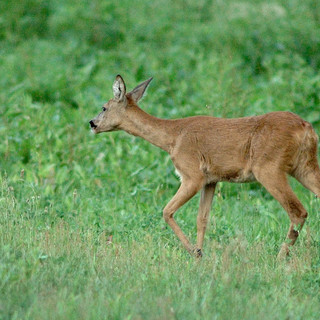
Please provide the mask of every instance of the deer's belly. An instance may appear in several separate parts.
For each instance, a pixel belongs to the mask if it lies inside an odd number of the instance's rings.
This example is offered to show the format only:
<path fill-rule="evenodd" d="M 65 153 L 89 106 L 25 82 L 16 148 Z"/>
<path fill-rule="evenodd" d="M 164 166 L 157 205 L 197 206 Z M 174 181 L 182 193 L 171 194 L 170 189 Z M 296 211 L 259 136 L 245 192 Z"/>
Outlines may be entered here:
<path fill-rule="evenodd" d="M 242 169 L 235 169 L 223 170 L 219 169 L 221 170 L 204 170 L 204 173 L 207 178 L 207 182 L 209 183 L 223 181 L 236 183 L 240 183 L 251 182 L 256 181 L 254 174 L 250 171 Z"/>

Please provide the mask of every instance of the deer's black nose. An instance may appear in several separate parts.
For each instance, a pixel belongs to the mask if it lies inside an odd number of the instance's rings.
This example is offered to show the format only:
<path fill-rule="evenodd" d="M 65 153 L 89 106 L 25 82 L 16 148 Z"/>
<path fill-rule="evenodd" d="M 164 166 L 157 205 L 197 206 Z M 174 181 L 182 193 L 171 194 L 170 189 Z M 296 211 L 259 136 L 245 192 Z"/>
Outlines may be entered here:
<path fill-rule="evenodd" d="M 96 128 L 97 127 L 94 123 L 92 119 L 89 123 L 91 127 L 92 128 Z"/>

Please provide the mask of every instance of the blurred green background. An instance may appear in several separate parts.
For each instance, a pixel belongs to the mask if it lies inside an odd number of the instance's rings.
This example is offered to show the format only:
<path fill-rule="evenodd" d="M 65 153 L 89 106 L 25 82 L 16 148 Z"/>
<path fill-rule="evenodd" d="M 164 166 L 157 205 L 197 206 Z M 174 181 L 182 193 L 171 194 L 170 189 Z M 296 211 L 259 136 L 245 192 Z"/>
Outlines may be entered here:
<path fill-rule="evenodd" d="M 320 2 L 316 0 L 237 1 L 203 0 L 115 1 L 23 0 L 0 2 L 0 173 L 1 183 L 0 206 L 1 213 L 0 238 L 0 318 L 131 319 L 157 318 L 162 319 L 224 319 L 255 318 L 258 314 L 260 319 L 312 319 L 319 310 L 319 205 L 310 193 L 294 182 L 293 187 L 310 213 L 309 226 L 300 238 L 292 264 L 276 267 L 274 258 L 288 228 L 288 218 L 278 204 L 258 185 L 241 185 L 221 184 L 213 209 L 214 217 L 210 223 L 203 262 L 199 265 L 185 254 L 178 241 L 162 220 L 162 209 L 174 194 L 179 184 L 168 155 L 145 142 L 121 132 L 92 136 L 87 122 L 100 111 L 102 104 L 112 97 L 112 84 L 117 73 L 123 76 L 129 90 L 148 77 L 155 77 L 140 107 L 157 117 L 174 118 L 204 114 L 225 117 L 239 117 L 279 110 L 289 110 L 310 121 L 319 134 L 320 127 Z M 195 240 L 197 198 L 177 213 L 177 220 L 188 235 Z M 245 307 L 258 296 L 261 301 L 249 310 Z M 137 300 L 132 290 L 141 291 L 142 298 Z"/>

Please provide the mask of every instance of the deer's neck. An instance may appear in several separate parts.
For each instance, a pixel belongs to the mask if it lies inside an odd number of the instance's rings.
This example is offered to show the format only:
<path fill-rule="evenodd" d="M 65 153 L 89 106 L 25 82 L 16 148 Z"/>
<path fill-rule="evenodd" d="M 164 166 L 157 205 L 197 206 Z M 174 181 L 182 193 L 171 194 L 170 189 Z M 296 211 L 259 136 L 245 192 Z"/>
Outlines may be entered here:
<path fill-rule="evenodd" d="M 127 110 L 126 115 L 127 115 L 120 128 L 130 134 L 141 137 L 156 146 L 161 148 L 169 153 L 174 143 L 174 136 L 173 121 L 171 120 L 160 119 L 149 114 L 145 112 L 137 106 L 132 106 Z"/>

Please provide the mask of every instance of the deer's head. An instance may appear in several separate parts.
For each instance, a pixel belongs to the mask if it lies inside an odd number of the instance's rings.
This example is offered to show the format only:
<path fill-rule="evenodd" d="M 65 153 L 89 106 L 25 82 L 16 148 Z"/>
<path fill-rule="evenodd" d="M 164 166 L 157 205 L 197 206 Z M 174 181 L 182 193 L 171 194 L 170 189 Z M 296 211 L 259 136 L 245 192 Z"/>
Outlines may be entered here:
<path fill-rule="evenodd" d="M 97 134 L 97 133 L 113 131 L 119 130 L 124 117 L 128 109 L 134 105 L 142 98 L 144 93 L 152 78 L 145 81 L 139 85 L 129 93 L 126 93 L 126 86 L 123 79 L 120 75 L 117 75 L 115 81 L 113 85 L 113 90 L 114 98 L 109 100 L 108 102 L 103 105 L 102 110 L 96 117 L 89 122 L 92 131 Z"/>

